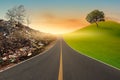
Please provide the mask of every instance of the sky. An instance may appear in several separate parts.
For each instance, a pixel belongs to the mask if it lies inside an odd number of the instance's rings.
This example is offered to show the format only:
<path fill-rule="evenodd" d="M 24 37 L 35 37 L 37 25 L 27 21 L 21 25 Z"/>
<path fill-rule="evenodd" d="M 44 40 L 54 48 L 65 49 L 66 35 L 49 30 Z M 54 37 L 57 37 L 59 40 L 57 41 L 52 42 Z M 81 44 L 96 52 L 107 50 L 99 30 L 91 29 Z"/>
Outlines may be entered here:
<path fill-rule="evenodd" d="M 85 20 L 86 15 L 90 12 L 96 9 L 97 9 L 104 12 L 107 19 L 112 19 L 120 22 L 120 9 L 119 11 L 120 5 L 119 6 L 120 0 L 0 0 L 0 18 L 2 19 L 6 19 L 5 14 L 7 11 L 9 9 L 15 6 L 22 5 L 24 5 L 26 10 L 27 10 L 27 14 L 29 17 L 31 23 L 30 26 L 32 28 L 40 31 L 49 33 L 58 34 L 64 33 L 71 32 L 84 27 L 90 24 Z"/>

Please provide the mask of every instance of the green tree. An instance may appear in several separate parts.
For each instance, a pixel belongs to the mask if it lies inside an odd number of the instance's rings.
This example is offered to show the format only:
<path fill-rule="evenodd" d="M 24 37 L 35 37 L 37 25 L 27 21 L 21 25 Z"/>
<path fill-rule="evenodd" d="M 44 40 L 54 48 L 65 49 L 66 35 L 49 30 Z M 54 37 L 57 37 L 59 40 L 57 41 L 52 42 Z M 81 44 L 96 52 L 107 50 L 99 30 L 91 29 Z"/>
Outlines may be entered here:
<path fill-rule="evenodd" d="M 95 10 L 91 12 L 87 15 L 86 20 L 91 23 L 96 23 L 96 24 L 98 28 L 98 23 L 96 22 L 105 21 L 104 15 L 103 11 Z"/>

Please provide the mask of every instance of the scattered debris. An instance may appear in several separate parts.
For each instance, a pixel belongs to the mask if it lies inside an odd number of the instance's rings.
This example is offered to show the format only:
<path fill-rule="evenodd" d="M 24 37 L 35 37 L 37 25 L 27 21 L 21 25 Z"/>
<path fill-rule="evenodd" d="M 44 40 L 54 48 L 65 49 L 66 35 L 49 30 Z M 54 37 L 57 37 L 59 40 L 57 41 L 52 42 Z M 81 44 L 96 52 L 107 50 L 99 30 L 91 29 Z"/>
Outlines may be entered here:
<path fill-rule="evenodd" d="M 1 19 L 0 20 L 0 68 L 1 68 L 8 65 L 13 63 L 17 63 L 21 61 L 29 58 L 40 53 L 44 50 L 44 47 L 48 45 L 48 44 L 56 39 L 55 37 L 49 34 L 43 33 L 32 29 L 19 23 L 19 24 L 16 22 L 5 21 Z"/>

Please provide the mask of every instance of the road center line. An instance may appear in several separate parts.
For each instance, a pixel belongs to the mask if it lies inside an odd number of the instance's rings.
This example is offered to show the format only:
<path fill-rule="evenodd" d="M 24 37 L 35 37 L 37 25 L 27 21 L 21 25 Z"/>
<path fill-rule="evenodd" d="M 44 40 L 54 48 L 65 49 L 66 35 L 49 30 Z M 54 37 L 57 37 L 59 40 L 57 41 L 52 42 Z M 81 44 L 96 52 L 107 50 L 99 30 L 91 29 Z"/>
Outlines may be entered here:
<path fill-rule="evenodd" d="M 58 80 L 63 80 L 63 67 L 62 54 L 62 40 L 60 40 L 60 64 L 59 71 Z"/>

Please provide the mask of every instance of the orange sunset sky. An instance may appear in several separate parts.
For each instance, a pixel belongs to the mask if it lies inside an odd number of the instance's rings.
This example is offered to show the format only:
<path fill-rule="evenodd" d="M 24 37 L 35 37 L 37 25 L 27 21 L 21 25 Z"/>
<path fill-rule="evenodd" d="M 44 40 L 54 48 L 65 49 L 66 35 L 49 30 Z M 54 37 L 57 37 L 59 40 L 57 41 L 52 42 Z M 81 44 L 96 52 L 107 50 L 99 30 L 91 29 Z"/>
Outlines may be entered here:
<path fill-rule="evenodd" d="M 70 14 L 61 15 L 57 15 L 51 12 L 46 12 L 42 14 L 40 13 L 35 13 L 33 18 L 31 15 L 32 20 L 31 18 L 32 25 L 31 23 L 30 26 L 35 29 L 40 29 L 41 31 L 55 34 L 59 34 L 64 33 L 71 32 L 77 29 L 79 29 L 83 27 L 84 27 L 89 24 L 85 19 L 82 15 L 82 17 L 74 15 L 69 13 Z"/>

